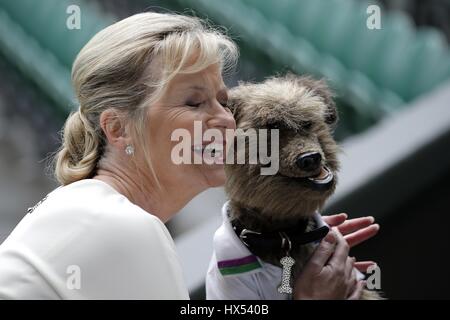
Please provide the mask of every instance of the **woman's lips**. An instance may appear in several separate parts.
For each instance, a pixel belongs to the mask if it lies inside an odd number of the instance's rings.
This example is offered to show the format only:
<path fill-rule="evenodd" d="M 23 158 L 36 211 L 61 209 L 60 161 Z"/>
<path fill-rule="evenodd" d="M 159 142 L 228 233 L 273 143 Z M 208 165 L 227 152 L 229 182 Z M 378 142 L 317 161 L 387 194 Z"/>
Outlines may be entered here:
<path fill-rule="evenodd" d="M 205 142 L 201 145 L 193 145 L 192 150 L 196 154 L 203 158 L 207 164 L 224 164 L 226 142 L 222 141 L 223 142 Z"/>

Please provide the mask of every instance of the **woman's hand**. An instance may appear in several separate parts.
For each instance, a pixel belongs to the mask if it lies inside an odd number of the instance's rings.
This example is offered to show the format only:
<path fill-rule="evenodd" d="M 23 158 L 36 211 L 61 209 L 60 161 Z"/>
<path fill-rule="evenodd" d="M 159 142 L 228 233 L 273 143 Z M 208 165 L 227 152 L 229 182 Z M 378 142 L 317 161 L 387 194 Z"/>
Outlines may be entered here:
<path fill-rule="evenodd" d="M 302 300 L 303 299 L 360 299 L 364 285 L 364 281 L 357 281 L 354 269 L 355 259 L 348 257 L 349 245 L 337 228 L 333 228 L 321 242 L 314 252 L 312 256 L 303 269 L 294 286 L 294 299 Z"/>
<path fill-rule="evenodd" d="M 347 214 L 342 213 L 340 214 L 327 216 L 323 216 L 323 220 L 331 227 L 337 227 L 337 228 L 347 242 L 350 248 L 359 244 L 371 238 L 377 234 L 380 228 L 378 224 L 374 224 L 374 217 L 365 217 L 347 220 Z M 366 272 L 368 267 L 376 263 L 372 261 L 364 261 L 355 263 L 355 268 L 362 272 Z"/>

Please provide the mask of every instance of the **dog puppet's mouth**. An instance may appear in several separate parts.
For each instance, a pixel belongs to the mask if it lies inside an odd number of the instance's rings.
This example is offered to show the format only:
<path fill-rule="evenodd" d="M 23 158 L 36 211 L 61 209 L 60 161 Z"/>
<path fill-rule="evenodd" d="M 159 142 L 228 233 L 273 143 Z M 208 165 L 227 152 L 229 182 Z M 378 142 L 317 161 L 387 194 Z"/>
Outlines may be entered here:
<path fill-rule="evenodd" d="M 305 178 L 316 184 L 322 185 L 330 183 L 334 179 L 334 175 L 333 174 L 329 168 L 325 166 L 323 166 L 322 165 L 321 170 L 317 175 Z"/>
<path fill-rule="evenodd" d="M 334 179 L 334 175 L 332 171 L 326 166 L 321 166 L 320 172 L 315 175 L 306 177 L 296 177 L 286 176 L 280 173 L 277 174 L 290 179 L 294 179 L 301 182 L 303 184 L 312 189 L 319 190 L 319 191 L 328 189 L 332 186 Z"/>

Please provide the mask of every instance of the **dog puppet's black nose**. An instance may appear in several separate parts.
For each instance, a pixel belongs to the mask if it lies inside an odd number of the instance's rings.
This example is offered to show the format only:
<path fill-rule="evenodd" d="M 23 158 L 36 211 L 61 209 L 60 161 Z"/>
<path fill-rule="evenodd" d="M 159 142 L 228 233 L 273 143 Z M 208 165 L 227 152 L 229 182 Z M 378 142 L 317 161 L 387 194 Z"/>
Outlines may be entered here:
<path fill-rule="evenodd" d="M 318 169 L 321 164 L 321 158 L 322 160 L 320 153 L 316 152 L 309 152 L 301 155 L 297 158 L 296 163 L 299 168 L 304 171 L 314 171 Z"/>

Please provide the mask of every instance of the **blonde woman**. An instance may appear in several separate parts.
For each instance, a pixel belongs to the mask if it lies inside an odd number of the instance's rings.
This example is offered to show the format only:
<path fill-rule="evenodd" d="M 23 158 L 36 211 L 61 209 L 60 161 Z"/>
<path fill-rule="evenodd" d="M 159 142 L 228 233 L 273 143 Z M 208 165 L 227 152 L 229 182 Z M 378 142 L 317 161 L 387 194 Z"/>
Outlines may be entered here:
<path fill-rule="evenodd" d="M 62 146 L 55 158 L 55 175 L 61 186 L 50 193 L 28 213 L 0 247 L 0 298 L 9 299 L 189 299 L 172 239 L 164 224 L 194 197 L 207 188 L 221 186 L 225 181 L 222 164 L 176 165 L 171 159 L 171 151 L 177 142 L 171 141 L 171 132 L 180 127 L 193 134 L 193 121 L 200 121 L 204 130 L 214 128 L 222 131 L 236 128 L 231 112 L 226 108 L 227 91 L 222 78 L 222 71 L 235 63 L 238 56 L 236 45 L 226 36 L 208 27 L 200 19 L 174 14 L 141 13 L 118 22 L 97 33 L 79 53 L 73 65 L 72 74 L 73 86 L 79 102 L 79 109 L 68 117 L 64 127 Z M 301 297 L 344 297 L 342 292 L 352 290 L 356 296 L 361 293 L 354 278 L 344 277 L 341 271 L 329 269 L 329 273 L 337 280 L 324 288 L 328 278 L 306 273 Z M 371 236 L 367 222 L 358 222 L 352 231 L 360 229 L 357 239 L 361 241 Z M 316 255 L 331 255 L 334 249 L 325 243 Z M 336 237 L 340 254 L 347 255 L 345 240 Z M 346 219 L 341 216 L 334 216 L 337 224 Z M 200 149 L 193 145 L 193 151 Z"/>

